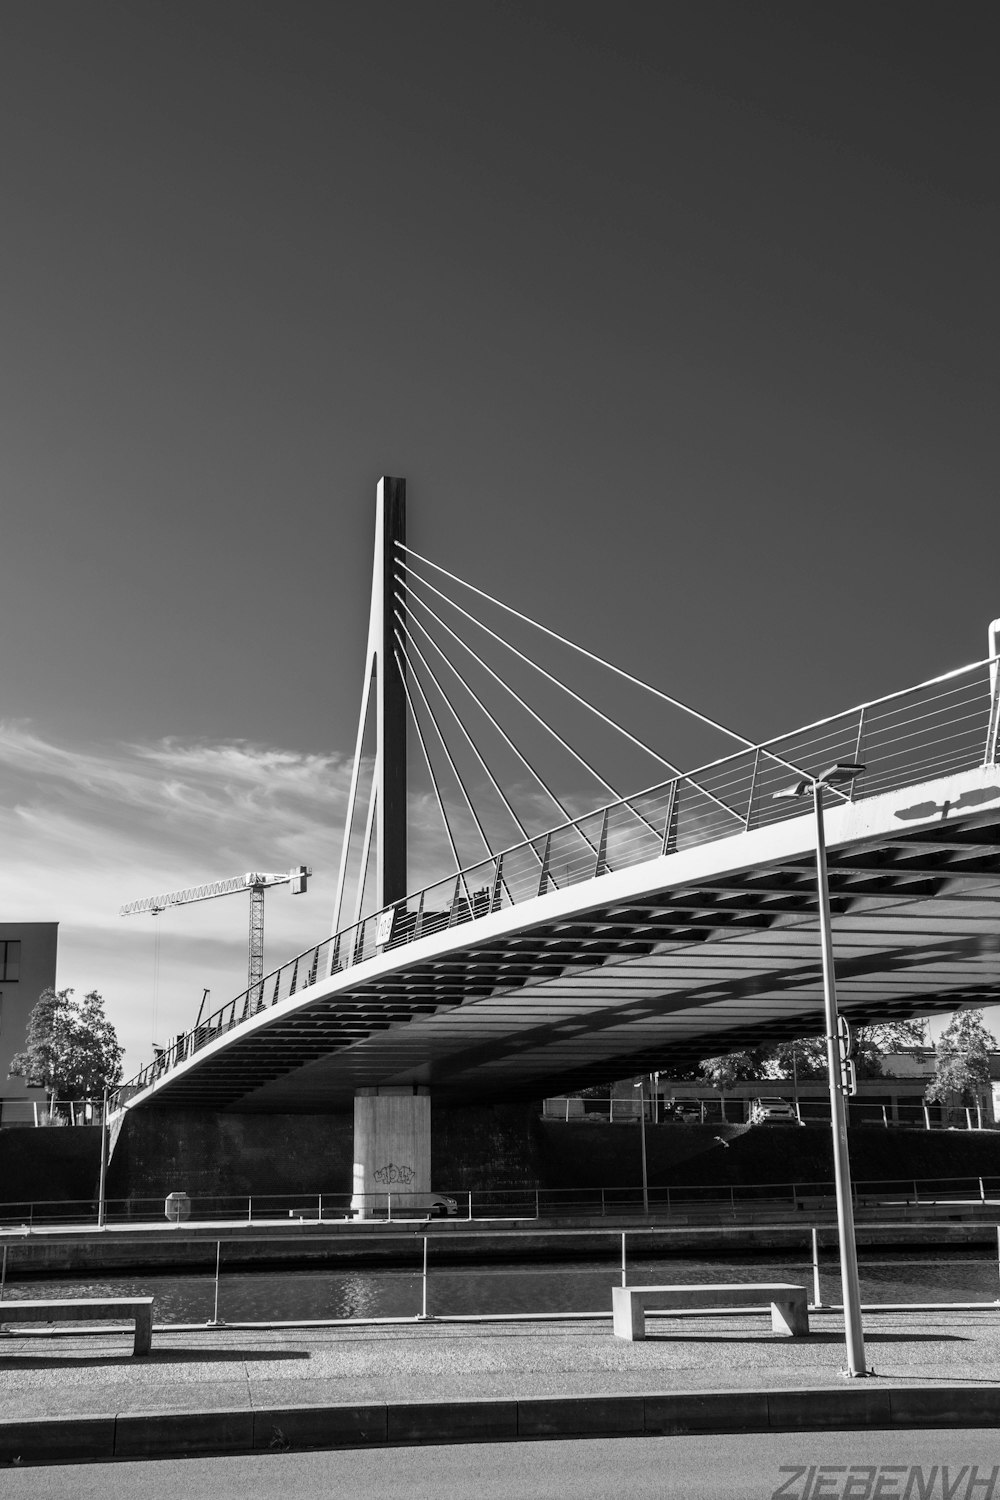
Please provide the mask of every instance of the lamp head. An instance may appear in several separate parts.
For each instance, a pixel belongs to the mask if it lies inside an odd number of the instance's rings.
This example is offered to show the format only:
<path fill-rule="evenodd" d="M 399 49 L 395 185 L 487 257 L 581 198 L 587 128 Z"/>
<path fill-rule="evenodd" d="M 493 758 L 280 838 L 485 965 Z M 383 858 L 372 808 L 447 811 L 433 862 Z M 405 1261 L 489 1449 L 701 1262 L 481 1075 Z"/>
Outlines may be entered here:
<path fill-rule="evenodd" d="M 858 776 L 865 772 L 866 767 L 862 762 L 836 762 L 814 778 L 804 777 L 772 794 L 772 800 L 776 800 L 801 797 L 812 790 L 816 786 L 838 786 L 850 783 Z"/>
<path fill-rule="evenodd" d="M 802 778 L 797 781 L 773 793 L 772 800 L 777 800 L 797 798 L 806 794 L 812 788 L 812 782 L 807 778 Z"/>
<path fill-rule="evenodd" d="M 851 782 L 857 777 L 865 772 L 866 766 L 862 763 L 845 761 L 836 763 L 820 774 L 816 781 L 821 785 L 842 785 Z"/>

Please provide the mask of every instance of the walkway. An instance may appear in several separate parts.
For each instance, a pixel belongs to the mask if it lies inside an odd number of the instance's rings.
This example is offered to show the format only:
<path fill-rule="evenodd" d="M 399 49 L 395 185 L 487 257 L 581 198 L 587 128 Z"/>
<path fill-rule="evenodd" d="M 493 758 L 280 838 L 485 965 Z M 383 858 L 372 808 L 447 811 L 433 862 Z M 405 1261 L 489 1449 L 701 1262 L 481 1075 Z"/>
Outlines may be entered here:
<path fill-rule="evenodd" d="M 610 1318 L 358 1324 L 300 1327 L 182 1328 L 156 1332 L 151 1355 L 133 1359 L 130 1334 L 14 1333 L 0 1345 L 0 1461 L 98 1458 L 282 1448 L 497 1439 L 549 1435 L 923 1426 L 1000 1425 L 1000 1309 L 955 1307 L 866 1314 L 867 1349 L 875 1378 L 848 1383 L 839 1373 L 843 1360 L 842 1318 L 835 1312 L 811 1313 L 811 1336 L 798 1342 L 772 1336 L 768 1314 L 651 1318 L 652 1337 L 634 1345 L 612 1337 Z"/>

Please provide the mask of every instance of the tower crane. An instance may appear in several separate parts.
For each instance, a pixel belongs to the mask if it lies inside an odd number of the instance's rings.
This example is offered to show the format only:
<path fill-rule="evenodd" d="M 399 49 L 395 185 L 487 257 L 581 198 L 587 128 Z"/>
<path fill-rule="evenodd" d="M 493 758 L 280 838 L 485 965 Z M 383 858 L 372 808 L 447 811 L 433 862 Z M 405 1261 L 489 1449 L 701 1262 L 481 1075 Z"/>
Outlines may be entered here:
<path fill-rule="evenodd" d="M 129 903 L 120 907 L 120 916 L 128 916 L 146 913 L 157 915 L 168 907 L 183 905 L 250 890 L 250 916 L 248 970 L 248 991 L 263 980 L 263 936 L 264 892 L 270 887 L 291 883 L 292 895 L 306 892 L 308 879 L 313 873 L 311 868 L 299 865 L 286 873 L 270 873 L 252 872 L 188 889 L 151 897 Z"/>

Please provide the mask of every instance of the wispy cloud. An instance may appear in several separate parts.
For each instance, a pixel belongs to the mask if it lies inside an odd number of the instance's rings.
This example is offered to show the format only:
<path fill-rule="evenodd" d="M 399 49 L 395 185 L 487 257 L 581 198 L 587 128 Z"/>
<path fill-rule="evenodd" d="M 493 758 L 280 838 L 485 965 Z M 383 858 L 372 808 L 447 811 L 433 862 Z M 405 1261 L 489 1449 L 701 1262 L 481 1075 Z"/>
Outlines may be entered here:
<path fill-rule="evenodd" d="M 129 1052 L 129 1064 L 145 1061 L 153 1035 L 159 1040 L 189 1025 L 204 986 L 220 1004 L 245 985 L 248 911 L 241 896 L 172 910 L 157 918 L 119 918 L 124 902 L 257 869 L 281 870 L 302 862 L 317 872 L 306 898 L 292 901 L 284 888 L 270 894 L 266 908 L 266 961 L 269 967 L 327 935 L 351 768 L 341 756 L 302 753 L 243 741 L 218 744 L 167 740 L 156 743 L 67 746 L 48 739 L 28 723 L 0 723 L 0 830 L 5 856 L 0 864 L 0 908 L 6 920 L 60 922 L 59 984 L 100 989 Z"/>

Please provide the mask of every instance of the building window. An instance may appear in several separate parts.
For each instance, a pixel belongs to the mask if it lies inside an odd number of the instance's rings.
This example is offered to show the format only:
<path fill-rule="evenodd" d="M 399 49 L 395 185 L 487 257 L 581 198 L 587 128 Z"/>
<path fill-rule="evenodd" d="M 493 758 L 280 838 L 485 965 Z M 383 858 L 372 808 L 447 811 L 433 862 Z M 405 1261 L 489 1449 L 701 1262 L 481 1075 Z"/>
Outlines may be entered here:
<path fill-rule="evenodd" d="M 0 982 L 16 982 L 19 978 L 21 941 L 17 940 L 0 940 Z"/>

